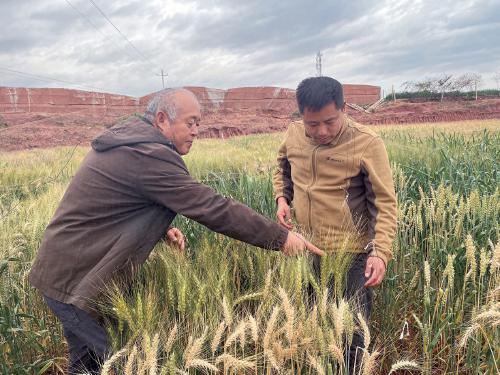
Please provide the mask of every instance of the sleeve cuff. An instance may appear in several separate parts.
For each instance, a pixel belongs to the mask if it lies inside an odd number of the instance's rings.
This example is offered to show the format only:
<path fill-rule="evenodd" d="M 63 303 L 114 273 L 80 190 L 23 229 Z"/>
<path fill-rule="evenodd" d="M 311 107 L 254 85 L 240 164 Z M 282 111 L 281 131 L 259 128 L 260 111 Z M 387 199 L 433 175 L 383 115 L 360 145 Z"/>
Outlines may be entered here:
<path fill-rule="evenodd" d="M 376 257 L 377 257 L 383 261 L 387 269 L 388 263 L 392 258 L 389 254 L 389 256 L 381 251 L 373 250 L 369 252 L 369 256 Z"/>
<path fill-rule="evenodd" d="M 271 246 L 270 248 L 273 250 L 277 251 L 282 249 L 288 237 L 288 235 L 289 231 L 285 228 L 278 224 L 279 228 L 279 232 L 275 240 Z"/>
<path fill-rule="evenodd" d="M 281 197 L 285 198 L 285 201 L 286 199 L 288 205 L 292 204 L 291 203 L 291 202 L 290 198 L 282 194 L 278 195 L 276 195 L 275 198 L 275 203 L 277 204 L 278 199 Z"/>

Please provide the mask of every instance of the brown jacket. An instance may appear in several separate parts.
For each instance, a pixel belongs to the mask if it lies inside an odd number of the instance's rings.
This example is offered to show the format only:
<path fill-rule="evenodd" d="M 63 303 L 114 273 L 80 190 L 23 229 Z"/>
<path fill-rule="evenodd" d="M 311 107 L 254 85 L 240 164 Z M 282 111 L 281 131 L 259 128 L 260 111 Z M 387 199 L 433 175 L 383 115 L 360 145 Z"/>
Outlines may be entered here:
<path fill-rule="evenodd" d="M 47 228 L 40 248 L 30 273 L 30 282 L 48 297 L 91 311 L 90 302 L 113 276 L 143 263 L 155 245 L 163 236 L 177 213 L 199 222 L 212 230 L 259 247 L 270 249 L 279 249 L 286 240 L 287 232 L 277 224 L 240 203 L 216 194 L 211 188 L 198 182 L 191 177 L 183 160 L 172 145 L 156 128 L 136 116 L 109 129 L 91 143 L 93 148 L 86 157 L 70 184 L 53 218 Z"/>
<path fill-rule="evenodd" d="M 340 248 L 353 252 L 369 252 L 387 262 L 392 257 L 391 246 L 395 235 L 396 225 L 396 201 L 390 165 L 383 141 L 373 131 L 346 118 L 339 133 L 329 145 L 316 145 L 310 137 L 306 136 L 303 122 L 291 123 L 279 151 L 278 167 L 273 180 L 275 197 L 284 196 L 289 203 L 293 201 L 297 223 L 313 236 L 313 241 L 322 248 L 336 250 Z"/>

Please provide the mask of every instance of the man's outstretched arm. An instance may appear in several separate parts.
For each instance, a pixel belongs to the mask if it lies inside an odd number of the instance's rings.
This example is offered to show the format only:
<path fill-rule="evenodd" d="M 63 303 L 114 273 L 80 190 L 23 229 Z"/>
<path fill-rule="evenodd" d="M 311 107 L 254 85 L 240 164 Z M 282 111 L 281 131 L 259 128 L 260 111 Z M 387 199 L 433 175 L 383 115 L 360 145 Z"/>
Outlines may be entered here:
<path fill-rule="evenodd" d="M 204 225 L 214 231 L 261 248 L 270 249 L 281 249 L 288 255 L 294 255 L 306 248 L 310 251 L 321 255 L 321 251 L 308 242 L 274 222 L 241 203 L 218 194 L 211 188 L 195 180 L 187 171 L 179 156 L 179 160 L 152 162 L 150 166 L 145 165 L 140 177 L 140 188 L 145 196 L 154 202 Z"/>

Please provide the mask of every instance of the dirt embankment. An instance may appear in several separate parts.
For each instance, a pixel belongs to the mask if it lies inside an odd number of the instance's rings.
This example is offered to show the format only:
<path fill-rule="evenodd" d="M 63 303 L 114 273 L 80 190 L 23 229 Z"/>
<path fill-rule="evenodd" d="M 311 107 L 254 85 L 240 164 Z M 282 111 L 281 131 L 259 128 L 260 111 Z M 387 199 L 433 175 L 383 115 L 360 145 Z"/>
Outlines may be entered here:
<path fill-rule="evenodd" d="M 423 101 L 401 100 L 386 102 L 377 108 L 375 112 L 369 114 L 357 111 L 351 112 L 351 114 L 358 122 L 368 124 L 401 124 L 414 123 L 445 122 L 471 120 L 494 119 L 500 118 L 500 97 L 496 98 L 488 97 L 477 100 L 466 100 L 462 99 L 446 100 L 442 102 L 436 101 Z"/>
<path fill-rule="evenodd" d="M 134 113 L 142 113 L 147 103 L 154 94 L 138 98 L 111 94 L 62 89 L 36 89 L 0 88 L 0 151 L 5 151 L 66 145 L 86 145 L 106 127 Z M 237 88 L 228 90 L 210 89 L 201 87 L 187 87 L 198 97 L 203 109 L 203 120 L 200 129 L 200 138 L 212 137 L 223 138 L 238 135 L 283 131 L 291 120 L 297 117 L 297 109 L 294 90 L 282 88 L 268 87 Z M 371 114 L 349 108 L 348 113 L 357 121 L 367 124 L 411 123 L 500 118 L 500 98 L 474 101 L 416 102 L 401 100 L 383 103 Z M 376 102 L 379 98 L 380 88 L 375 86 L 361 85 L 344 85 L 346 100 L 350 103 L 365 105 Z"/>

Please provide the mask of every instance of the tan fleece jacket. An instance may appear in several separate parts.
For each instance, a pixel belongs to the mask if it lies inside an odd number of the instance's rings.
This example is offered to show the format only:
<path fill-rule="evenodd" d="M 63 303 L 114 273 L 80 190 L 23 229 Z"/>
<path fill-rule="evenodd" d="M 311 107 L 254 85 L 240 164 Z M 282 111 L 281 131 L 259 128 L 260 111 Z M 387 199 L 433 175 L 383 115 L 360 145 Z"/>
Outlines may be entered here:
<path fill-rule="evenodd" d="M 317 145 L 307 136 L 302 122 L 291 123 L 279 150 L 278 167 L 273 178 L 275 198 L 285 197 L 289 203 L 293 202 L 296 220 L 300 227 L 312 236 L 314 242 L 326 250 L 338 251 L 342 249 L 351 252 L 367 252 L 382 259 L 386 264 L 392 257 L 391 248 L 396 229 L 396 199 L 388 157 L 383 141 L 376 133 L 346 117 L 339 133 L 329 145 Z"/>

